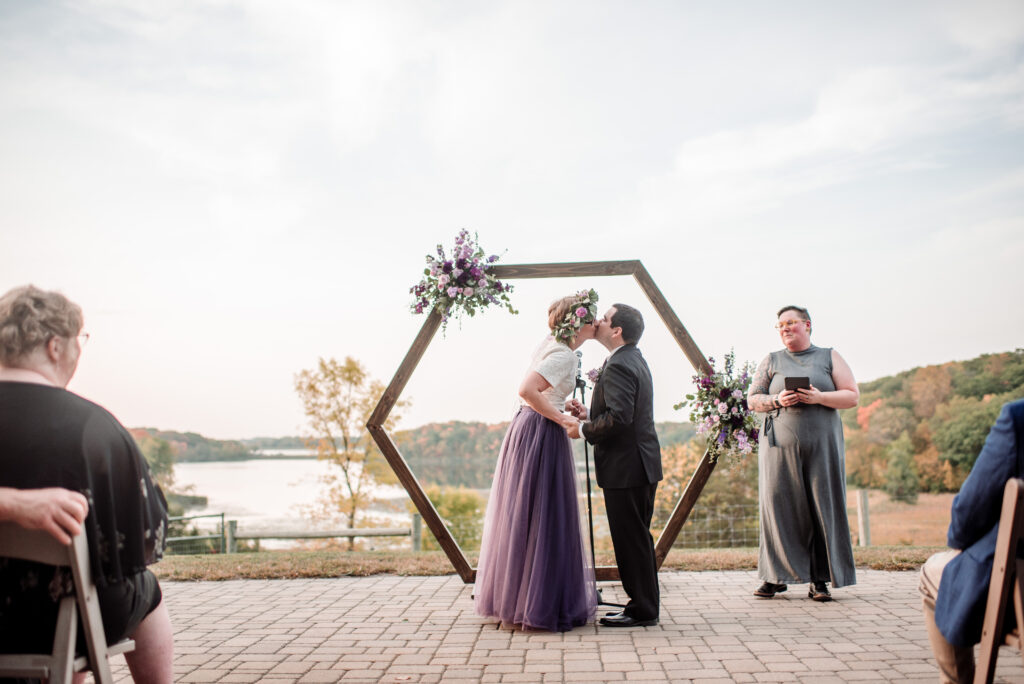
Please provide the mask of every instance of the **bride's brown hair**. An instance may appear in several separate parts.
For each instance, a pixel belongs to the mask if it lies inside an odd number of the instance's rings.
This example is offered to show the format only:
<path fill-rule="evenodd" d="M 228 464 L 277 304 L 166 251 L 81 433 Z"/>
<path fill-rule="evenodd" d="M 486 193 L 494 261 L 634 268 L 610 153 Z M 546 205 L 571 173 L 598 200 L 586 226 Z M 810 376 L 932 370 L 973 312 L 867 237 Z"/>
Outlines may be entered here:
<path fill-rule="evenodd" d="M 549 329 L 553 331 L 558 323 L 564 319 L 577 306 L 578 295 L 569 295 L 556 300 L 549 306 L 548 313 L 548 323 Z"/>

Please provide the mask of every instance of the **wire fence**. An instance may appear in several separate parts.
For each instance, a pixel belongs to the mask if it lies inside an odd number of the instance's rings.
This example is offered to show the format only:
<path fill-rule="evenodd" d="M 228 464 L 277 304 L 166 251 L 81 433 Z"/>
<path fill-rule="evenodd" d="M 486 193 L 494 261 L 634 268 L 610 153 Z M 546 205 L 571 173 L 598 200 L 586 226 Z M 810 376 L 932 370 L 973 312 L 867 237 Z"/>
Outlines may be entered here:
<path fill-rule="evenodd" d="M 168 518 L 169 526 L 169 535 L 167 539 L 167 554 L 192 554 L 225 553 L 227 546 L 224 517 L 224 513 L 189 516 L 174 516 Z M 186 524 L 190 521 L 215 517 L 219 522 L 213 532 L 205 534 L 194 525 Z"/>
<path fill-rule="evenodd" d="M 673 545 L 674 548 L 716 548 L 757 547 L 759 542 L 759 508 L 756 504 L 721 505 L 711 509 L 696 509 L 692 511 Z"/>

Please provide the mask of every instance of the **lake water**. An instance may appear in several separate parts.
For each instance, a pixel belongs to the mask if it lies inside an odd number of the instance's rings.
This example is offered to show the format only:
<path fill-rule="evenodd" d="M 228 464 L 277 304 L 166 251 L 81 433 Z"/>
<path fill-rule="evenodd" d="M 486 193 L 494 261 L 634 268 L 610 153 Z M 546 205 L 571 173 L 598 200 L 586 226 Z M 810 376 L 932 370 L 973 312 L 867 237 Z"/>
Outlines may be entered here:
<path fill-rule="evenodd" d="M 187 462 L 175 464 L 176 490 L 192 487 L 191 494 L 208 497 L 208 505 L 201 509 L 190 509 L 186 515 L 217 514 L 224 512 L 226 520 L 237 520 L 239 529 L 249 532 L 283 528 L 290 530 L 312 529 L 317 525 L 303 507 L 315 506 L 327 487 L 319 481 L 332 466 L 315 458 L 266 458 L 242 461 Z M 371 515 L 388 521 L 389 526 L 407 526 L 411 521 L 404 505 L 408 497 L 401 485 L 378 487 L 376 494 L 394 504 L 399 510 L 374 510 Z M 194 521 L 201 529 L 211 529 L 220 521 L 209 519 Z M 291 546 L 292 542 L 261 542 L 261 546 L 279 548 Z M 340 527 L 344 525 L 323 523 L 321 527 Z"/>

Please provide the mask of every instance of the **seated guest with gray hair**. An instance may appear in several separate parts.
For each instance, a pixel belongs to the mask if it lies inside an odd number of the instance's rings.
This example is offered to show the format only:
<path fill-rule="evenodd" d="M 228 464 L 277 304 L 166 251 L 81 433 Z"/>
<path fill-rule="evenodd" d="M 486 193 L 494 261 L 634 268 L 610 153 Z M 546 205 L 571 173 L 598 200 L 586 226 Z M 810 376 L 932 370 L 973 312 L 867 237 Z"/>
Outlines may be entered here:
<path fill-rule="evenodd" d="M 29 285 L 11 290 L 0 298 L 0 495 L 2 516 L 28 526 L 40 526 L 59 538 L 60 530 L 47 528 L 47 517 L 66 533 L 74 531 L 79 520 L 87 535 L 89 556 L 108 643 L 132 637 L 137 649 L 125 656 L 135 682 L 172 682 L 172 630 L 157 578 L 145 567 L 161 558 L 165 544 L 167 518 L 165 497 L 152 481 L 148 467 L 130 434 L 107 410 L 64 389 L 76 371 L 81 351 L 83 317 L 80 308 L 62 295 Z M 64 570 L 40 564 L 0 558 L 0 653 L 50 652 L 59 599 L 74 590 Z M 70 521 L 59 512 L 33 511 L 24 505 L 46 505 L 41 496 L 71 515 Z M 17 492 L 59 487 L 80 494 L 85 500 L 73 496 Z"/>

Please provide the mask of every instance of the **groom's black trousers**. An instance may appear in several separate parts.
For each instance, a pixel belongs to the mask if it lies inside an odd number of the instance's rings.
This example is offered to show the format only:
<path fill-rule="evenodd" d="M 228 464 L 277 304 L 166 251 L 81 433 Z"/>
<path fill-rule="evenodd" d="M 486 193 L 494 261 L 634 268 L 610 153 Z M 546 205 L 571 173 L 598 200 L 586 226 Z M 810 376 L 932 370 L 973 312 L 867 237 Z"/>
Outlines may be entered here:
<path fill-rule="evenodd" d="M 621 582 L 624 590 L 630 598 L 624 613 L 637 620 L 651 620 L 659 617 L 659 601 L 660 597 L 654 541 L 649 529 L 653 513 L 657 483 L 629 488 L 603 489 L 608 521 Z"/>

